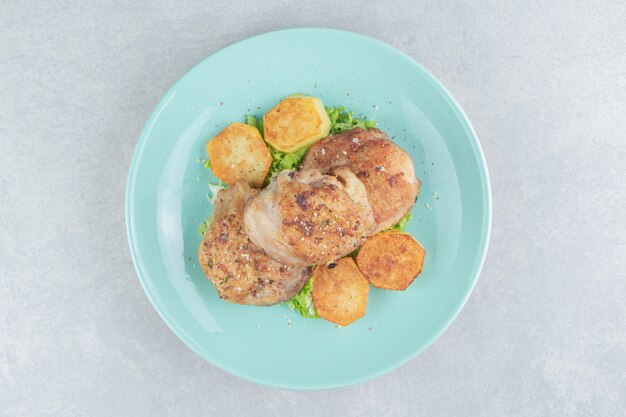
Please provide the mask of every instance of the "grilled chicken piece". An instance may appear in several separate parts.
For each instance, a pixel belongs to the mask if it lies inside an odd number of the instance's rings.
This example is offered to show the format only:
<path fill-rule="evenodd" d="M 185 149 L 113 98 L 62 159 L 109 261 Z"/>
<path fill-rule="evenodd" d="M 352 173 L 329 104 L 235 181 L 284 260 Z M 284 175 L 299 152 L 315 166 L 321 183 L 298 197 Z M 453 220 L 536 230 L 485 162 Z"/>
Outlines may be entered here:
<path fill-rule="evenodd" d="M 259 192 L 250 188 L 245 180 L 239 180 L 228 188 L 219 192 L 215 206 L 214 217 L 199 248 L 198 257 L 201 266 L 206 275 L 213 283 L 220 297 L 230 302 L 241 304 L 262 305 L 269 305 L 288 300 L 300 291 L 312 273 L 312 269 L 307 264 L 295 265 L 285 265 L 269 257 L 263 249 L 251 242 L 246 234 L 243 221 L 244 205 Z"/>
<path fill-rule="evenodd" d="M 368 200 L 371 206 L 377 226 L 375 232 L 387 229 L 409 213 L 418 195 L 420 183 L 416 177 L 411 157 L 401 148 L 389 140 L 387 135 L 378 129 L 367 129 L 356 128 L 349 131 L 325 138 L 313 145 L 302 163 L 302 170 L 316 169 L 325 174 L 332 174 L 341 169 L 349 169 L 361 180 L 367 191 Z"/>
<path fill-rule="evenodd" d="M 372 233 L 376 226 L 364 186 L 350 170 L 337 170 L 336 176 L 322 175 L 318 170 L 297 171 L 287 170 L 281 172 L 267 187 L 249 202 L 244 211 L 244 222 L 249 238 L 257 245 L 264 248 L 267 254 L 278 261 L 291 265 L 312 264 L 319 264 L 335 260 L 346 255 L 362 244 L 366 236 Z"/>

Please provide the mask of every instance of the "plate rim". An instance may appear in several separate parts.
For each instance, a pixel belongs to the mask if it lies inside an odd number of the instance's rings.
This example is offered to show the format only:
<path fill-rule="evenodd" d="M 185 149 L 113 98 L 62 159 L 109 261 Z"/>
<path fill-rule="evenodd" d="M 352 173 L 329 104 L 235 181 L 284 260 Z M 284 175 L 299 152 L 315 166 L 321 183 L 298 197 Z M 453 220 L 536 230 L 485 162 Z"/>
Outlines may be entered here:
<path fill-rule="evenodd" d="M 143 128 L 136 142 L 129 167 L 125 191 L 125 218 L 127 237 L 134 269 L 145 293 L 156 312 L 174 334 L 197 355 L 215 367 L 230 374 L 254 383 L 277 388 L 296 390 L 314 390 L 333 389 L 353 385 L 377 378 L 409 362 L 434 344 L 456 318 L 467 302 L 475 287 L 484 265 L 490 243 L 492 224 L 492 192 L 489 171 L 482 146 L 474 128 L 461 106 L 443 84 L 429 71 L 409 55 L 387 43 L 365 35 L 349 31 L 322 27 L 296 27 L 266 32 L 242 39 L 229 44 L 211 53 L 194 65 L 175 81 L 162 97 L 152 111 Z M 476 268 L 470 273 L 471 283 L 463 299 L 451 316 L 437 332 L 412 353 L 391 361 L 385 366 L 364 376 L 350 377 L 337 381 L 326 383 L 308 383 L 288 384 L 224 366 L 212 358 L 203 347 L 187 338 L 186 334 L 161 308 L 146 278 L 142 259 L 139 253 L 134 225 L 133 209 L 134 205 L 133 197 L 138 164 L 155 121 L 175 94 L 180 84 L 200 67 L 204 62 L 241 43 L 258 38 L 275 36 L 294 31 L 324 32 L 340 36 L 357 38 L 362 41 L 373 44 L 400 58 L 421 73 L 432 87 L 438 91 L 456 114 L 462 127 L 470 139 L 470 144 L 477 158 L 480 181 L 484 196 L 482 202 L 486 211 L 482 213 L 486 220 L 479 245 L 481 256 Z"/>

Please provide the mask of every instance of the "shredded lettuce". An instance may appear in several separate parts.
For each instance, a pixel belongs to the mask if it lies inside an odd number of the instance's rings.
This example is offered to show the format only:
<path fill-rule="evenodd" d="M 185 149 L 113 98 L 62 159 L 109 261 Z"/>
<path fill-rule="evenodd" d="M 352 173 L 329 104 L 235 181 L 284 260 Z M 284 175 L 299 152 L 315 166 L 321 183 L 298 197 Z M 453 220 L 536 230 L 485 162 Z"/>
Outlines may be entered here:
<path fill-rule="evenodd" d="M 246 115 L 246 124 L 256 127 L 258 129 L 262 136 L 264 136 L 263 121 L 262 117 L 258 119 L 254 116 L 250 115 Z"/>
<path fill-rule="evenodd" d="M 343 106 L 336 106 L 334 107 L 326 107 L 326 111 L 329 117 L 331 124 L 330 134 L 335 134 L 340 133 L 359 127 L 364 129 L 376 127 L 376 121 L 372 120 L 373 119 L 368 120 L 361 118 L 355 117 L 354 113 L 347 110 L 347 108 Z"/>
<path fill-rule="evenodd" d="M 404 217 L 397 223 L 389 228 L 388 230 L 395 230 L 399 231 L 404 232 L 408 224 L 412 217 L 411 213 L 409 213 Z"/>
<path fill-rule="evenodd" d="M 286 303 L 289 308 L 297 312 L 301 315 L 306 318 L 319 318 L 313 302 L 312 295 L 312 285 L 313 277 L 307 281 L 307 282 L 302 289 L 298 294 L 288 301 Z"/>
<path fill-rule="evenodd" d="M 218 182 L 220 183 L 216 184 L 208 182 L 209 192 L 206 196 L 208 201 L 213 205 L 214 205 L 219 191 L 228 187 L 221 181 Z M 212 221 L 213 215 L 202 222 L 198 228 L 198 233 L 203 236 L 210 225 L 211 221 Z"/>
<path fill-rule="evenodd" d="M 226 188 L 226 185 L 220 180 L 218 184 L 216 184 L 209 182 L 208 184 L 210 194 L 206 196 L 211 204 L 214 205 L 219 191 Z"/>
<path fill-rule="evenodd" d="M 356 257 L 361 248 L 361 246 L 359 246 L 346 256 L 353 258 L 354 259 L 356 259 Z"/>
<path fill-rule="evenodd" d="M 205 236 L 204 235 L 209 227 L 213 218 L 212 214 L 211 216 L 201 223 L 199 227 L 198 228 L 198 233 L 203 236 Z"/>
<path fill-rule="evenodd" d="M 208 158 L 202 158 L 204 159 L 197 158 L 196 162 L 201 164 L 207 169 L 211 169 L 211 164 Z"/>
<path fill-rule="evenodd" d="M 298 169 L 309 148 L 310 147 L 304 147 L 297 151 L 292 153 L 280 151 L 270 147 L 270 152 L 272 156 L 272 164 L 268 173 L 268 178 L 271 178 L 275 176 L 280 172 L 287 169 Z"/>

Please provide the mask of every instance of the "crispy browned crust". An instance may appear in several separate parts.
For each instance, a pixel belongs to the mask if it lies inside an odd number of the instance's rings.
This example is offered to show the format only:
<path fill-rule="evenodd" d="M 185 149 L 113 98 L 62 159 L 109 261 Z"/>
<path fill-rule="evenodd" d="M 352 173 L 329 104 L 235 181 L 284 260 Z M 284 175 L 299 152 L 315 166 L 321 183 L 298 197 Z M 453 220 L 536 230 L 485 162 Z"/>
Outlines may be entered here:
<path fill-rule="evenodd" d="M 356 128 L 341 134 L 330 136 L 314 144 L 309 151 L 302 164 L 302 169 L 317 169 L 326 174 L 332 173 L 341 167 L 346 167 L 356 174 L 366 187 L 370 204 L 377 224 L 376 232 L 389 228 L 409 213 L 419 192 L 420 182 L 414 176 L 413 162 L 409 155 L 398 146 L 389 140 L 386 134 L 378 129 L 367 129 Z"/>
<path fill-rule="evenodd" d="M 352 323 L 365 315 L 366 311 L 369 289 L 369 284 L 367 280 L 358 269 L 352 258 L 342 258 L 333 264 L 316 266 L 313 276 L 313 300 L 319 316 L 334 323 L 344 326 Z"/>
<path fill-rule="evenodd" d="M 404 180 L 401 172 L 394 175 L 372 169 L 358 171 L 356 175 L 363 183 L 367 191 L 368 199 L 377 225 L 375 232 L 387 229 L 397 223 L 410 212 L 414 204 L 417 194 L 418 187 Z"/>
<path fill-rule="evenodd" d="M 394 231 L 388 231 L 371 236 L 363 245 L 357 255 L 357 263 L 358 267 L 364 275 L 375 287 L 394 290 L 404 290 L 412 283 L 422 270 L 425 254 L 424 248 L 412 237 L 408 234 Z"/>
<path fill-rule="evenodd" d="M 245 181 L 240 180 L 227 189 L 219 192 L 215 207 L 214 217 L 199 247 L 198 259 L 203 270 L 216 289 L 220 297 L 230 302 L 241 304 L 270 305 L 291 299 L 302 288 L 311 274 L 311 268 L 307 266 L 284 265 L 267 256 L 264 250 L 253 244 L 246 235 L 243 223 L 243 210 L 246 201 L 258 192 L 250 188 Z"/>
<path fill-rule="evenodd" d="M 336 185 L 321 181 L 308 184 L 297 181 L 298 176 L 307 174 L 293 171 L 292 176 L 296 181 L 284 181 L 281 185 L 280 192 L 277 197 L 279 213 L 282 219 L 282 232 L 291 249 L 294 256 L 311 264 L 325 263 L 346 255 L 362 244 L 370 226 L 356 213 L 355 204 L 346 191 Z"/>

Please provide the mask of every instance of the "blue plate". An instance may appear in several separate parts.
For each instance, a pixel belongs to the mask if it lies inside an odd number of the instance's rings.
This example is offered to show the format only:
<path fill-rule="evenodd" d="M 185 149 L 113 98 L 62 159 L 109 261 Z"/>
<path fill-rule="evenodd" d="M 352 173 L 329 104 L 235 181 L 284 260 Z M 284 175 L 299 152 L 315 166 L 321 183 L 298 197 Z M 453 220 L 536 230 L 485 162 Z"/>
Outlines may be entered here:
<path fill-rule="evenodd" d="M 169 90 L 153 112 L 141 134 L 131 164 L 126 193 L 127 230 L 132 256 L 140 281 L 156 310 L 178 337 L 200 356 L 223 370 L 258 383 L 294 389 L 317 389 L 344 386 L 372 378 L 394 369 L 424 350 L 448 327 L 471 293 L 484 261 L 490 232 L 491 202 L 487 169 L 476 134 L 457 103 L 435 78 L 409 57 L 384 43 L 356 34 L 328 29 L 305 28 L 278 31 L 257 36 L 222 49 L 195 66 Z M 366 316 L 344 329 L 323 320 L 304 319 L 283 305 L 260 307 L 233 305 L 219 299 L 197 263 L 196 254 L 201 238 L 197 227 L 213 210 L 206 197 L 209 181 L 215 180 L 199 161 L 206 156 L 205 143 L 232 121 L 242 121 L 245 114 L 261 115 L 284 97 L 297 92 L 321 97 L 327 106 L 344 105 L 359 114 L 375 118 L 384 131 L 411 154 L 422 186 L 408 230 L 427 250 L 423 272 L 405 292 L 371 289 Z"/>

